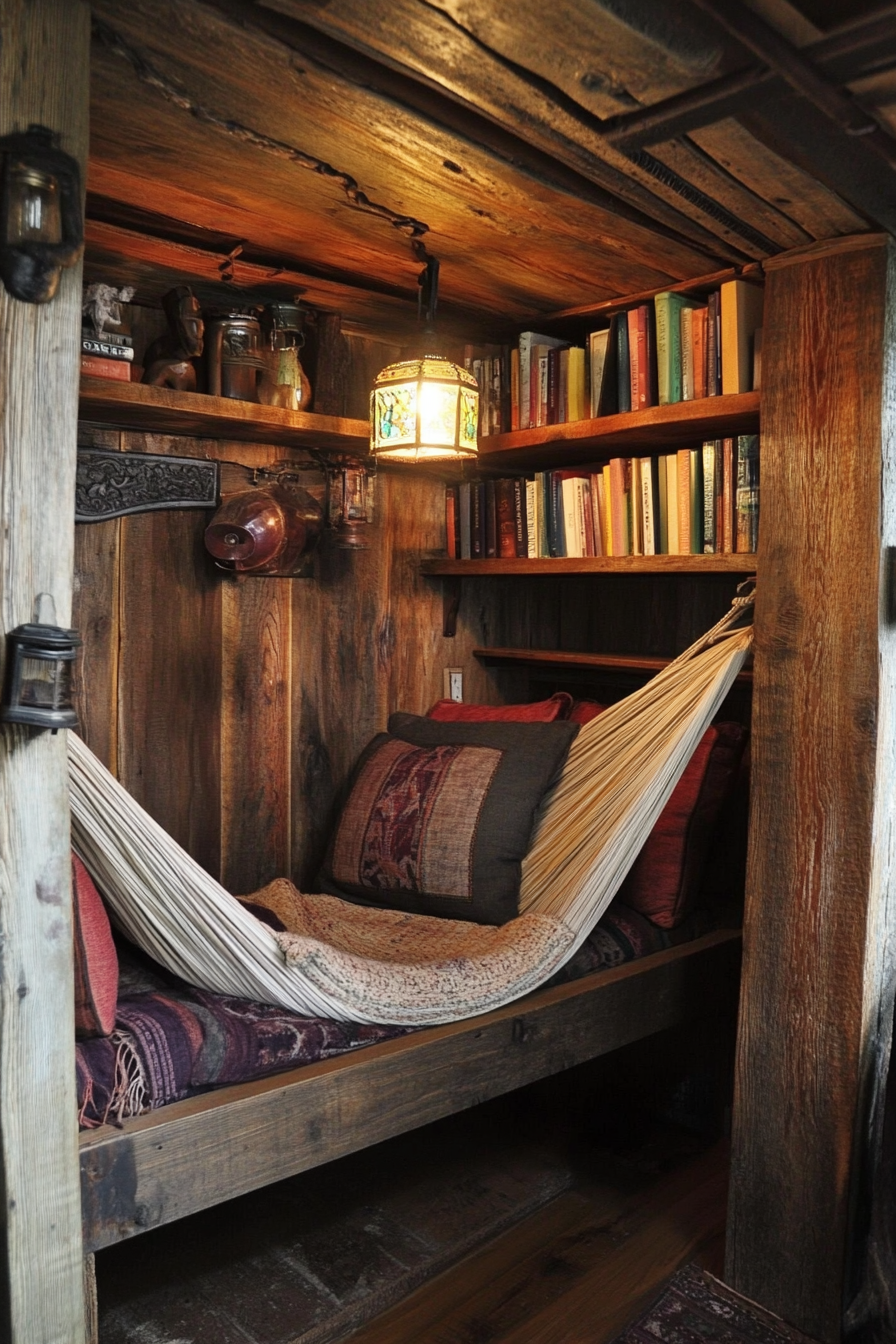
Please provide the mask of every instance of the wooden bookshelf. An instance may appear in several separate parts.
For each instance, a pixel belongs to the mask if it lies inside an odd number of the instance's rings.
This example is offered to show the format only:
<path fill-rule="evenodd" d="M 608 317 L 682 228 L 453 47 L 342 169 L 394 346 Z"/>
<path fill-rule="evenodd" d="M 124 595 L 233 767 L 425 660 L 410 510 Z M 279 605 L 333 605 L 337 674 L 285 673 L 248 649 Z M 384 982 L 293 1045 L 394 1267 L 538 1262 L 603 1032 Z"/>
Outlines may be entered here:
<path fill-rule="evenodd" d="M 656 674 L 673 661 L 667 657 L 576 652 L 567 651 L 512 648 L 473 648 L 474 656 L 485 662 L 563 669 L 592 669 L 597 671 Z M 753 676 L 751 668 L 738 673 L 736 681 L 742 684 L 752 684 Z"/>
<path fill-rule="evenodd" d="M 490 471 L 512 471 L 530 468 L 549 469 L 599 460 L 621 455 L 648 455 L 681 446 L 695 446 L 704 440 L 758 432 L 760 427 L 760 395 L 757 391 L 651 407 L 645 410 L 488 436 L 480 438 L 480 465 Z"/>
<path fill-rule="evenodd" d="M 515 559 L 486 559 L 466 560 L 445 558 L 424 560 L 421 566 L 423 574 L 440 576 L 515 575 L 519 576 L 618 573 L 649 574 L 695 574 L 726 573 L 748 575 L 756 572 L 756 558 L 755 554 L 675 555 L 662 554 L 651 556 Z"/>
<path fill-rule="evenodd" d="M 366 421 L 286 410 L 282 408 L 134 383 L 87 377 L 81 379 L 80 416 L 83 420 L 146 432 L 235 440 L 289 447 L 312 447 L 366 455 L 369 447 L 369 429 Z"/>

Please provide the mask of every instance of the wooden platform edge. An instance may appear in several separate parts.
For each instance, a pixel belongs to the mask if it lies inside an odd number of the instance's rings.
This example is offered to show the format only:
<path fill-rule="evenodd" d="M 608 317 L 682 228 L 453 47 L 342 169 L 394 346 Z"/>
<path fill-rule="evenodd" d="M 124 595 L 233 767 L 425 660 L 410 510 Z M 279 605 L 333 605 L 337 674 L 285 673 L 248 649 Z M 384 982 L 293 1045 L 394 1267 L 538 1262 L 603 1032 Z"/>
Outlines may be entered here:
<path fill-rule="evenodd" d="M 121 1129 L 108 1126 L 81 1135 L 81 1187 L 85 1252 L 96 1250 L 462 1110 L 705 1013 L 737 1005 L 740 931 L 721 930 L 635 962 L 536 993 L 488 1014 L 417 1033 L 267 1079 L 195 1097 L 124 1123 Z"/>

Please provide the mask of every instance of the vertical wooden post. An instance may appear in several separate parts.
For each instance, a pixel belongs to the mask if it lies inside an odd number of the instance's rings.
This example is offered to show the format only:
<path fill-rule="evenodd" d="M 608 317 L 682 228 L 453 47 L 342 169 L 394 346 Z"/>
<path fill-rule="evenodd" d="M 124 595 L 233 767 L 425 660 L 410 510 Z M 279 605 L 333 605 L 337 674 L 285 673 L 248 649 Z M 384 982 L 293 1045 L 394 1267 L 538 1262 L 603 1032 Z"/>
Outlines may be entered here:
<path fill-rule="evenodd" d="M 68 1344 L 85 1339 L 75 1087 L 68 797 L 65 736 L 6 727 L 0 731 L 0 1189 L 3 1207 L 0 1277 L 0 1338 L 12 1344 Z M 64 271 L 58 295 L 47 305 L 25 304 L 0 291 L 0 634 L 30 619 L 36 595 L 43 590 L 53 595 L 59 624 L 70 621 L 81 286 L 81 266 Z M 89 62 L 89 9 L 81 0 L 4 0 L 0 10 L 0 135 L 38 123 L 62 133 L 62 147 L 86 165 Z"/>
<path fill-rule="evenodd" d="M 727 1281 L 820 1341 L 840 1340 L 861 1187 L 876 1140 L 878 1086 L 889 1060 L 894 974 L 894 821 L 896 817 L 896 629 L 892 608 L 892 558 L 896 544 L 896 360 L 893 245 L 876 237 L 848 240 L 801 258 L 780 258 L 768 266 L 763 366 L 762 495 L 756 628 L 753 796 L 727 1255 Z"/>

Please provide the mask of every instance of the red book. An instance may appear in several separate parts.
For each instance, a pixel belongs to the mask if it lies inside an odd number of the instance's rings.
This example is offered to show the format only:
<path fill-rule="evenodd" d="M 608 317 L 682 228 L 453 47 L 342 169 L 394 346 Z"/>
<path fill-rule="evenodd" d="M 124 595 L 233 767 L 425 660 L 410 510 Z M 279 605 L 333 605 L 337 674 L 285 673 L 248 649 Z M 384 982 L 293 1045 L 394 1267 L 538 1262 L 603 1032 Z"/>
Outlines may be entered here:
<path fill-rule="evenodd" d="M 639 309 L 631 309 L 626 315 L 628 331 L 629 367 L 631 411 L 642 409 L 642 404 L 639 399 L 639 391 L 641 384 L 640 360 L 642 347 L 639 343 Z"/>
<path fill-rule="evenodd" d="M 734 530 L 735 482 L 734 440 L 726 437 L 722 442 L 722 496 L 721 503 L 722 537 L 721 551 L 727 554 L 734 553 L 735 537 Z"/>
<path fill-rule="evenodd" d="M 500 479 L 495 482 L 495 498 L 497 533 L 497 554 L 499 558 L 517 558 L 517 532 L 515 514 L 514 485 L 513 479 Z"/>
<path fill-rule="evenodd" d="M 458 519 L 458 487 L 449 484 L 446 488 L 446 545 L 448 558 L 458 558 L 458 551 L 456 541 L 456 526 Z"/>
<path fill-rule="evenodd" d="M 707 395 L 706 384 L 706 349 L 707 307 L 702 307 L 692 310 L 692 333 L 694 357 L 693 361 L 694 371 L 694 399 L 702 399 Z"/>
<path fill-rule="evenodd" d="M 126 381 L 131 381 L 131 365 L 126 361 L 89 354 L 81 353 L 80 374 L 87 376 Z"/>

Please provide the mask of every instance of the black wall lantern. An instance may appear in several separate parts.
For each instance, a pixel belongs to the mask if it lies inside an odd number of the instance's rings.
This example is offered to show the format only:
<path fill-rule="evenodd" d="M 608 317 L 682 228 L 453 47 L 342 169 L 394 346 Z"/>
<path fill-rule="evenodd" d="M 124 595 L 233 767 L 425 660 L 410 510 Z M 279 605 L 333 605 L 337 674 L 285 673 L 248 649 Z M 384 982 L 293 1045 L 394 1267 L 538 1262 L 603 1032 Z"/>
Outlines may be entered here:
<path fill-rule="evenodd" d="M 72 673 L 74 660 L 81 641 L 76 631 L 64 629 L 43 620 L 55 621 L 55 608 L 49 594 L 42 594 L 37 598 L 35 622 L 18 626 L 7 634 L 7 661 L 5 687 L 0 710 L 0 721 L 24 724 L 54 732 L 61 728 L 77 728 L 78 720 L 72 702 Z"/>
<path fill-rule="evenodd" d="M 0 186 L 0 275 L 9 294 L 24 302 L 45 303 L 57 292 L 60 270 L 77 262 L 83 252 L 84 236 L 79 165 L 75 159 L 57 147 L 58 136 L 43 126 L 31 125 L 27 132 L 15 133 L 0 139 L 0 152 L 4 156 Z"/>

